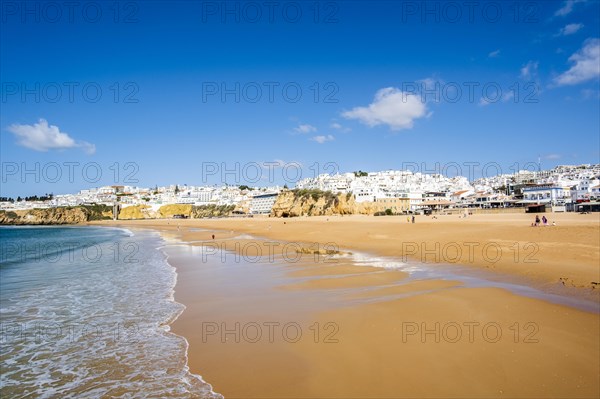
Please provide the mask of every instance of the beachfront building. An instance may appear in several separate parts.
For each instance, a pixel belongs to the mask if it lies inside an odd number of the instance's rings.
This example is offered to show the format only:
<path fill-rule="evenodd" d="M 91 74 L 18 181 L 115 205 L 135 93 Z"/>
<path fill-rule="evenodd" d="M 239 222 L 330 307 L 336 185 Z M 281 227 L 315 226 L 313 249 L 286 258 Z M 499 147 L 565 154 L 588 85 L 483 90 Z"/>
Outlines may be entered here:
<path fill-rule="evenodd" d="M 447 197 L 445 192 L 440 192 L 428 191 L 424 193 L 423 193 L 422 197 L 423 199 L 423 203 L 425 203 L 431 201 L 437 201 L 441 199 L 446 199 Z"/>
<path fill-rule="evenodd" d="M 591 194 L 591 199 L 596 200 L 596 201 L 600 200 L 600 184 L 590 188 Z"/>
<path fill-rule="evenodd" d="M 385 197 L 381 198 L 376 198 L 375 203 L 375 212 L 384 212 L 388 209 L 390 209 L 392 213 L 396 214 L 403 213 L 407 213 L 410 209 L 410 201 L 408 197 Z"/>
<path fill-rule="evenodd" d="M 419 206 L 420 209 L 433 210 L 439 210 L 448 208 L 454 204 L 447 196 L 448 193 L 444 192 L 437 192 L 429 191 L 422 194 L 422 201 Z"/>
<path fill-rule="evenodd" d="M 204 205 L 208 205 L 217 201 L 214 199 L 216 190 L 215 188 L 207 187 L 185 187 L 185 189 L 178 194 L 177 199 L 177 203 L 186 204 L 191 204 L 199 206 Z"/>
<path fill-rule="evenodd" d="M 250 204 L 250 214 L 268 214 L 270 213 L 275 202 L 278 196 L 278 193 L 268 193 L 256 195 L 251 199 Z"/>
<path fill-rule="evenodd" d="M 409 202 L 410 210 L 414 212 L 414 211 L 420 210 L 423 202 L 423 197 L 421 192 L 408 192 L 407 195 Z"/>
<path fill-rule="evenodd" d="M 454 192 L 450 195 L 450 199 L 454 204 L 458 205 L 462 205 L 467 203 L 467 199 L 474 194 L 474 190 L 462 190 Z"/>
<path fill-rule="evenodd" d="M 540 204 L 548 204 L 553 206 L 558 205 L 564 205 L 567 203 L 571 202 L 571 190 L 567 187 L 563 187 L 552 185 L 537 185 L 523 188 L 523 199 L 522 203 L 527 204 L 539 203 Z"/>
<path fill-rule="evenodd" d="M 478 192 L 468 198 L 467 203 L 467 207 L 488 208 L 502 208 L 516 206 L 514 205 L 518 202 L 510 196 L 503 193 L 495 192 Z"/>
<path fill-rule="evenodd" d="M 598 199 L 598 188 L 600 181 L 595 177 L 589 177 L 585 178 L 582 178 L 579 183 L 571 187 L 571 198 L 573 203 L 587 202 L 593 199 Z"/>

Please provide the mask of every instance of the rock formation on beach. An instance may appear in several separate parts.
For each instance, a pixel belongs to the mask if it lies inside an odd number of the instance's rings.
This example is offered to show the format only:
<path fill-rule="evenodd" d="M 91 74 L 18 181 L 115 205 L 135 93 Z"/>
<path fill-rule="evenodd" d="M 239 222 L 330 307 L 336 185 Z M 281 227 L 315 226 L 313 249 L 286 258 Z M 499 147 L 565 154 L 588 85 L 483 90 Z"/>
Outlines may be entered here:
<path fill-rule="evenodd" d="M 213 205 L 207 205 L 197 206 L 186 204 L 171 204 L 164 205 L 157 209 L 153 209 L 150 205 L 137 205 L 126 207 L 121 209 L 118 216 L 118 220 L 145 219 L 156 219 L 171 218 L 176 215 L 181 215 L 187 218 L 191 218 L 195 219 L 200 218 L 229 216 L 234 209 L 233 205 L 229 206 L 225 205 L 221 206 Z"/>
<path fill-rule="evenodd" d="M 59 225 L 84 223 L 93 220 L 112 219 L 112 211 L 110 207 L 106 206 L 95 205 L 95 206 L 59 207 L 51 208 L 36 209 L 7 211 L 0 211 L 0 225 Z"/>
<path fill-rule="evenodd" d="M 113 219 L 112 207 L 101 205 L 84 205 L 86 206 L 64 207 L 7 211 L 0 211 L 0 225 L 56 225 L 85 223 L 91 221 Z M 172 218 L 176 215 L 181 215 L 187 218 L 200 218 L 229 216 L 236 206 L 226 205 L 221 206 L 211 205 L 196 206 L 183 204 L 169 204 L 154 209 L 148 205 L 137 205 L 121 208 L 118 215 L 118 220 L 151 219 L 163 219 Z"/>
<path fill-rule="evenodd" d="M 357 203 L 353 195 L 340 193 L 335 194 L 330 192 L 317 190 L 289 190 L 280 193 L 271 211 L 271 216 L 278 217 L 317 216 L 342 215 L 349 214 L 373 214 L 374 210 L 372 203 Z"/>
<path fill-rule="evenodd" d="M 374 204 L 370 202 L 357 203 L 352 194 L 339 193 L 335 194 L 327 191 L 294 189 L 281 192 L 274 203 L 270 216 L 275 217 L 320 216 L 360 214 L 371 214 L 375 212 Z M 64 207 L 8 211 L 0 211 L 0 224 L 7 225 L 53 225 L 85 223 L 89 221 L 108 219 L 113 219 L 112 207 L 103 205 Z M 155 219 L 166 219 L 178 216 L 193 219 L 231 216 L 234 211 L 238 211 L 242 209 L 233 205 L 207 205 L 197 206 L 189 204 L 170 204 L 161 206 L 139 205 L 126 206 L 120 209 L 118 215 L 118 220 Z"/>

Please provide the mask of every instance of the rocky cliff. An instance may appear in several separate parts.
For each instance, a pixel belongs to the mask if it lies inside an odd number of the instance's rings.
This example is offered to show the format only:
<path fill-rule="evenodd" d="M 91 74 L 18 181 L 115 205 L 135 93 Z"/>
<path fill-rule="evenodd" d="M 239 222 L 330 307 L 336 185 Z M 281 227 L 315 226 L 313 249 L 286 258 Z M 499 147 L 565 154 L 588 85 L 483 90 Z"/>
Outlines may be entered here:
<path fill-rule="evenodd" d="M 230 216 L 235 207 L 234 205 L 224 205 L 220 206 L 212 205 L 206 205 L 204 206 L 194 206 L 192 210 L 192 218 L 218 217 L 225 216 Z"/>
<path fill-rule="evenodd" d="M 318 190 L 291 190 L 281 192 L 277 198 L 271 212 L 271 216 L 278 217 L 313 216 L 355 214 L 373 214 L 374 210 L 372 203 L 357 203 L 353 195 L 340 193 L 335 194 Z"/>
<path fill-rule="evenodd" d="M 347 194 L 337 194 L 315 190 L 291 190 L 280 193 L 272 209 L 271 216 L 280 217 L 362 214 L 373 214 L 374 210 L 372 203 L 356 203 L 354 196 Z M 107 206 L 96 205 L 94 206 L 60 207 L 55 208 L 9 211 L 0 211 L 0 224 L 9 225 L 52 225 L 85 223 L 93 220 L 112 219 L 112 209 Z M 121 209 L 118 216 L 118 220 L 171 218 L 175 215 L 183 215 L 189 218 L 200 218 L 230 216 L 234 210 L 236 206 L 218 206 L 214 205 L 198 206 L 179 204 L 163 205 L 157 209 L 147 205 L 138 205 L 126 207 Z"/>
<path fill-rule="evenodd" d="M 26 210 L 4 211 L 0 211 L 0 225 L 56 225 L 84 223 L 91 220 L 112 219 L 112 212 L 109 207 L 95 206 L 79 206 L 75 207 L 62 207 Z"/>
<path fill-rule="evenodd" d="M 145 205 L 133 205 L 135 206 L 130 206 L 122 208 L 119 212 L 118 217 L 119 220 L 143 219 L 152 218 L 156 218 L 156 212 L 152 210 L 151 206 Z"/>
<path fill-rule="evenodd" d="M 188 218 L 201 218 L 210 217 L 229 216 L 235 207 L 233 206 L 222 206 L 210 205 L 196 206 L 181 204 L 162 205 L 159 209 L 154 209 L 147 205 L 137 205 L 126 207 L 121 209 L 118 216 L 118 220 L 143 219 L 152 219 L 171 218 L 175 215 L 182 215 Z"/>

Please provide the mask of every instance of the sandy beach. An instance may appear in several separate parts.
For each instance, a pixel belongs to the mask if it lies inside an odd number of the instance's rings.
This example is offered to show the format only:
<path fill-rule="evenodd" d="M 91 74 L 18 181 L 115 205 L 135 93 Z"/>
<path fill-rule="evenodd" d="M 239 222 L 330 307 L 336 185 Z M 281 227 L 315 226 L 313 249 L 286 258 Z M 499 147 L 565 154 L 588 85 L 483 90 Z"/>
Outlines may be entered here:
<path fill-rule="evenodd" d="M 531 214 L 495 215 L 418 217 L 413 225 L 401 217 L 321 217 L 288 219 L 256 218 L 189 220 L 160 220 L 103 222 L 99 224 L 158 230 L 170 242 L 188 243 L 165 250 L 178 274 L 175 299 L 188 307 L 172 326 L 171 330 L 189 339 L 189 368 L 227 397 L 311 398 L 378 397 L 597 397 L 600 393 L 600 315 L 600 219 L 598 214 L 549 214 L 549 219 L 556 226 L 531 227 Z M 422 278 L 410 268 L 384 268 L 390 262 L 399 262 L 431 271 L 434 277 Z M 513 286 L 533 289 L 536 293 L 521 295 Z M 360 260 L 366 253 L 378 262 Z"/>

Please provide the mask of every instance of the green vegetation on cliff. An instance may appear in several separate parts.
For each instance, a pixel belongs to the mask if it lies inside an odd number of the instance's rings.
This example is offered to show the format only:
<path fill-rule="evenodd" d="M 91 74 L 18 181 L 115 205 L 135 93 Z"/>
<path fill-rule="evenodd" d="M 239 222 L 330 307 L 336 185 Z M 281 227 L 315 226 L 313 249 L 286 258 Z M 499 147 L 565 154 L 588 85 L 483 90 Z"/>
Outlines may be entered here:
<path fill-rule="evenodd" d="M 330 191 L 325 191 L 318 189 L 294 189 L 290 191 L 298 198 L 302 199 L 306 199 L 310 197 L 315 201 L 317 201 L 321 198 L 325 198 L 326 201 L 333 201 L 337 196 Z"/>

